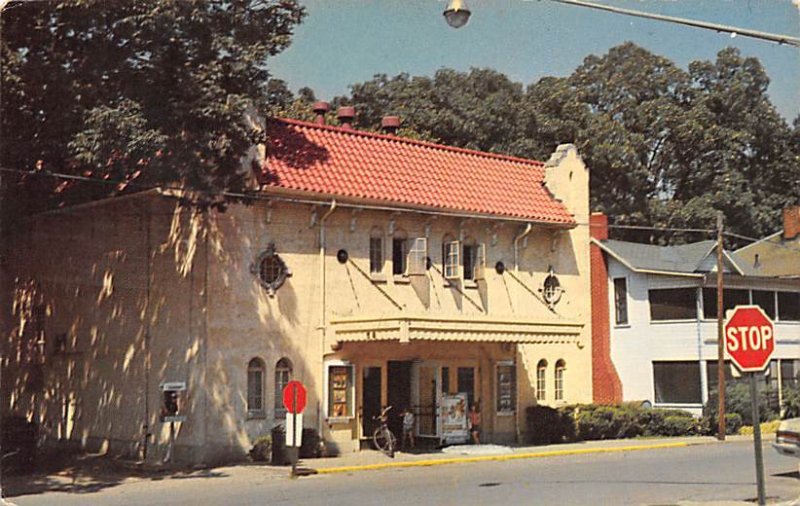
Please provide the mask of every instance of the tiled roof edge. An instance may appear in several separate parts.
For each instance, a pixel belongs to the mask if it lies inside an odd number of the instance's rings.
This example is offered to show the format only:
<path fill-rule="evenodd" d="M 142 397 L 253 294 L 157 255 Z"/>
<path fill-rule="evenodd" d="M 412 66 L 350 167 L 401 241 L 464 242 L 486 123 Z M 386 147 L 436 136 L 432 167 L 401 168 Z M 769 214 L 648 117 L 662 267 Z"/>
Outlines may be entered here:
<path fill-rule="evenodd" d="M 286 118 L 271 117 L 268 121 L 271 121 L 310 128 L 330 131 L 336 133 L 374 138 L 426 147 L 436 149 L 489 158 L 493 158 L 513 162 L 534 166 L 538 168 L 544 168 L 544 162 L 540 161 L 507 155 L 451 146 L 394 135 L 387 135 L 368 131 L 353 129 L 345 129 L 340 127 L 329 125 L 321 125 L 314 123 L 305 121 Z"/>

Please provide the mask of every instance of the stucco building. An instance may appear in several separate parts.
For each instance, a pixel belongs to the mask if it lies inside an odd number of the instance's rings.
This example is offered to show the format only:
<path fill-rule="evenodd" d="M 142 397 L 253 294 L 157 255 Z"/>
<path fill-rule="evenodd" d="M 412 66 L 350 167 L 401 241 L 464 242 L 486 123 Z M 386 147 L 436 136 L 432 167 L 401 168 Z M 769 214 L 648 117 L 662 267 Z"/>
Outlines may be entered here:
<path fill-rule="evenodd" d="M 3 309 L 3 408 L 34 418 L 49 441 L 164 458 L 172 436 L 176 461 L 211 462 L 244 457 L 255 438 L 284 420 L 279 392 L 290 378 L 304 382 L 310 394 L 303 425 L 319 430 L 331 449 L 355 452 L 372 431 L 372 418 L 384 405 L 414 410 L 420 437 L 445 437 L 443 398 L 460 393 L 481 406 L 485 441 L 508 443 L 525 435 L 524 407 L 539 403 L 589 402 L 592 398 L 589 275 L 588 188 L 588 172 L 572 146 L 561 146 L 547 163 L 461 149 L 351 129 L 345 109 L 341 127 L 281 119 L 266 121 L 269 144 L 253 150 L 254 182 L 260 189 L 245 203 L 231 204 L 227 211 L 202 213 L 179 205 L 177 193 L 157 189 L 37 215 L 8 244 Z"/>
<path fill-rule="evenodd" d="M 592 214 L 592 263 L 594 322 L 594 396 L 596 402 L 649 401 L 653 406 L 685 409 L 699 414 L 711 391 L 716 389 L 718 374 L 716 271 L 716 241 L 705 241 L 675 246 L 660 246 L 608 240 L 608 218 L 600 214 Z M 783 213 L 787 220 L 784 231 L 734 252 L 724 251 L 724 309 L 728 310 L 738 305 L 759 305 L 774 322 L 775 351 L 762 387 L 772 393 L 777 404 L 781 404 L 783 386 L 800 382 L 800 249 L 792 243 L 797 235 L 797 225 L 791 221 L 794 211 Z M 729 366 L 725 374 L 731 379 Z"/>

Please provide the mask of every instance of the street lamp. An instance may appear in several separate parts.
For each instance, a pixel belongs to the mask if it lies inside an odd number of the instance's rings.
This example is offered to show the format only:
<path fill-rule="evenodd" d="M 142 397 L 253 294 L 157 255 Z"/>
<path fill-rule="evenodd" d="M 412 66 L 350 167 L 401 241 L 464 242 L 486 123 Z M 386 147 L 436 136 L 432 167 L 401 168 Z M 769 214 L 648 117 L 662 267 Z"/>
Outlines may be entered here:
<path fill-rule="evenodd" d="M 471 12 L 464 4 L 463 0 L 451 0 L 443 14 L 448 25 L 454 28 L 459 28 L 467 24 L 471 14 Z"/>
<path fill-rule="evenodd" d="M 681 18 L 648 13 L 629 9 L 625 9 L 597 3 L 580 0 L 548 0 L 558 3 L 590 8 L 620 14 L 662 21 L 711 30 L 721 33 L 729 33 L 732 37 L 741 36 L 772 42 L 782 45 L 800 47 L 800 38 L 790 36 L 740 28 L 736 27 Z M 462 0 L 452 0 L 443 14 L 451 27 L 458 28 L 466 24 L 471 13 L 464 7 Z"/>

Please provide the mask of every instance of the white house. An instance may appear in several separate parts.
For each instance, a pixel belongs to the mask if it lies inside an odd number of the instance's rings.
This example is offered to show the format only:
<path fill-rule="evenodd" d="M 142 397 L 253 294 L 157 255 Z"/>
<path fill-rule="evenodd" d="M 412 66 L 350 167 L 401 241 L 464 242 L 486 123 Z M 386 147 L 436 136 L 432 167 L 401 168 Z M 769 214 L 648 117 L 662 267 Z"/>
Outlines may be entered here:
<path fill-rule="evenodd" d="M 595 402 L 648 401 L 655 406 L 680 408 L 699 413 L 717 383 L 716 242 L 706 241 L 676 246 L 660 246 L 609 240 L 605 215 L 593 215 L 592 219 L 593 267 L 593 310 L 604 325 L 595 325 L 593 362 L 596 368 L 595 380 L 606 386 L 595 390 Z M 742 263 L 741 256 L 725 251 L 724 256 L 724 306 L 726 310 L 742 304 L 759 305 L 775 324 L 776 348 L 763 384 L 782 402 L 783 386 L 800 380 L 800 275 L 759 276 Z M 800 271 L 800 249 L 793 253 Z"/>

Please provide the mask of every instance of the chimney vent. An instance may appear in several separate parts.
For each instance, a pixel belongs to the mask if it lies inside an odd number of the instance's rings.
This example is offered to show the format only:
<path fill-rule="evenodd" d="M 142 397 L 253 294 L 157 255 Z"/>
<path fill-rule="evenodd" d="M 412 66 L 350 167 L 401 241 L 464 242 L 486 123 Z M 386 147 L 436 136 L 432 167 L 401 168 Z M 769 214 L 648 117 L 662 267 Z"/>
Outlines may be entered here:
<path fill-rule="evenodd" d="M 323 101 L 318 101 L 313 104 L 313 112 L 317 115 L 316 120 L 316 124 L 321 125 L 325 125 L 325 115 L 330 109 L 330 103 Z"/>
<path fill-rule="evenodd" d="M 355 117 L 355 108 L 350 106 L 346 107 L 340 107 L 338 110 L 337 116 L 341 124 L 341 127 L 345 129 L 353 129 L 351 124 Z"/>
<path fill-rule="evenodd" d="M 800 235 L 800 206 L 796 206 L 792 207 L 783 208 L 783 238 L 786 240 L 793 240 Z"/>
<path fill-rule="evenodd" d="M 385 116 L 382 120 L 381 126 L 383 131 L 387 134 L 395 134 L 400 126 L 400 118 L 397 116 Z"/>
<path fill-rule="evenodd" d="M 608 217 L 602 212 L 592 212 L 590 218 L 590 236 L 597 240 L 607 240 L 609 237 Z"/>

